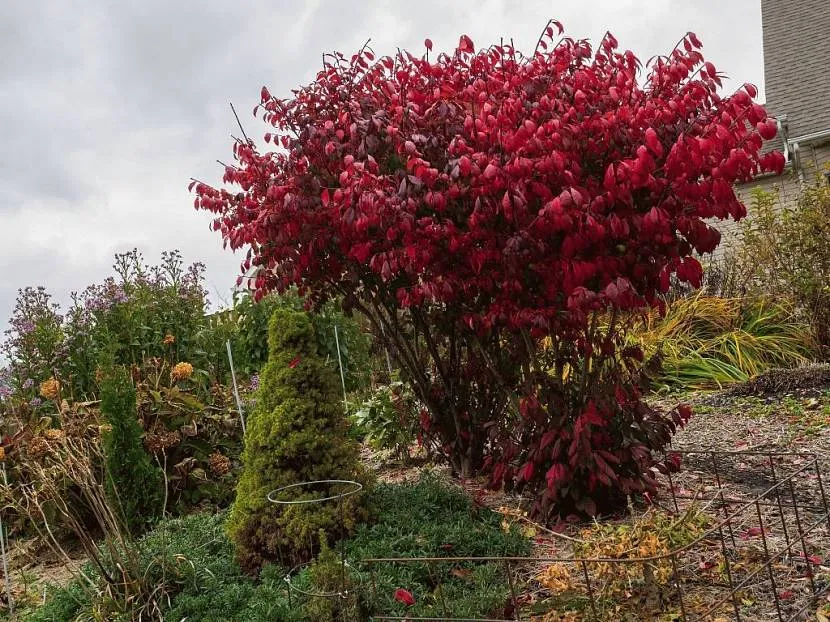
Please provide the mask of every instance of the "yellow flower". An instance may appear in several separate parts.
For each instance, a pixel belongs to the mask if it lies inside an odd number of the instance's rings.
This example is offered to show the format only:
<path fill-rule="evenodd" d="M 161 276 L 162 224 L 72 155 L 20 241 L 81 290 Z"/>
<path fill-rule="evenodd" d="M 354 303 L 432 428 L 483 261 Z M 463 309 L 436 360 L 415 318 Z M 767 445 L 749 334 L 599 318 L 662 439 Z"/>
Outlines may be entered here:
<path fill-rule="evenodd" d="M 64 431 L 59 429 L 48 429 L 43 432 L 43 436 L 48 440 L 53 441 L 62 441 L 66 436 Z"/>
<path fill-rule="evenodd" d="M 0 462 L 4 461 L 5 459 L 5 448 L 1 446 L 0 447 Z"/>
<path fill-rule="evenodd" d="M 49 379 L 40 384 L 40 395 L 44 398 L 50 400 L 56 400 L 59 398 L 61 385 L 56 378 L 49 378 Z"/>
<path fill-rule="evenodd" d="M 166 345 L 170 345 L 174 344 L 176 339 L 174 338 L 176 337 L 171 334 L 166 334 L 163 340 L 163 344 Z"/>
<path fill-rule="evenodd" d="M 171 377 L 173 381 L 188 380 L 192 375 L 194 370 L 192 364 L 185 362 L 178 362 L 173 368 L 171 372 Z"/>

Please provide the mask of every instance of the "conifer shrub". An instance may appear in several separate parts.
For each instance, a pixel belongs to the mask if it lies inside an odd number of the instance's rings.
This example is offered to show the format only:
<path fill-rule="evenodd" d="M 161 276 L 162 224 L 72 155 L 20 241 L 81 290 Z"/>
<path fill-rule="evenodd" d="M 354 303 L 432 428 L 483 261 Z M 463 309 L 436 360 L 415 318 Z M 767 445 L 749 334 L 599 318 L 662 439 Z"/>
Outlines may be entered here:
<path fill-rule="evenodd" d="M 141 532 L 159 517 L 163 508 L 163 487 L 161 471 L 151 460 L 142 443 L 143 432 L 137 418 L 136 401 L 136 392 L 129 375 L 123 366 L 110 371 L 101 382 L 101 412 L 108 426 L 103 438 L 103 449 L 105 468 L 105 484 L 107 493 L 115 507 L 119 509 L 125 527 L 132 533 Z"/>
<path fill-rule="evenodd" d="M 283 486 L 319 480 L 346 479 L 367 483 L 367 475 L 360 465 L 357 445 L 348 438 L 348 423 L 340 396 L 335 372 L 320 354 L 312 322 L 308 314 L 285 308 L 277 308 L 269 324 L 269 360 L 261 374 L 257 408 L 250 414 L 243 454 L 243 469 L 228 524 L 228 533 L 236 547 L 239 564 L 248 572 L 256 572 L 266 561 L 284 564 L 309 561 L 320 545 L 319 532 L 323 531 L 331 542 L 350 533 L 365 515 L 360 502 L 360 495 L 352 495 L 342 500 L 314 504 L 274 505 L 267 500 L 268 493 Z M 301 500 L 336 494 L 343 489 L 305 488 L 299 487 L 281 493 L 280 500 Z"/>

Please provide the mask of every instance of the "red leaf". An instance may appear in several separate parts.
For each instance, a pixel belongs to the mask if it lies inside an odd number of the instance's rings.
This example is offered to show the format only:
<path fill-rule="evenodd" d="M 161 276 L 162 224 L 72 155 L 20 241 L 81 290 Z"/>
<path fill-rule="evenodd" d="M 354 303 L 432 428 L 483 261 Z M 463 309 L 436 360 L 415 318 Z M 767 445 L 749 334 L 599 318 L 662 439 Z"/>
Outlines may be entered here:
<path fill-rule="evenodd" d="M 293 369 L 297 367 L 301 360 L 301 356 L 297 355 L 288 363 L 288 367 Z"/>
<path fill-rule="evenodd" d="M 430 38 L 426 38 L 424 42 L 425 47 L 430 51 L 432 51 L 433 47 L 433 43 Z"/>
<path fill-rule="evenodd" d="M 473 53 L 474 51 L 474 46 L 473 42 L 468 35 L 461 35 L 458 47 L 459 51 Z"/>
<path fill-rule="evenodd" d="M 752 96 L 753 100 L 757 95 L 758 92 L 756 87 L 753 84 L 749 83 L 745 83 L 744 88 L 751 98 Z"/>
<path fill-rule="evenodd" d="M 650 150 L 654 153 L 655 156 L 660 157 L 663 155 L 663 147 L 658 137 L 656 132 L 653 128 L 649 127 L 645 132 L 645 136 L 646 144 Z"/>
<path fill-rule="evenodd" d="M 772 119 L 768 119 L 767 121 L 762 121 L 757 123 L 756 128 L 760 135 L 765 140 L 770 140 L 775 138 L 778 130 L 776 121 Z"/>
<path fill-rule="evenodd" d="M 703 47 L 703 45 L 694 32 L 690 32 L 688 36 L 690 41 L 691 41 L 692 45 L 699 49 Z"/>
<path fill-rule="evenodd" d="M 320 195 L 320 198 L 322 202 L 323 206 L 328 206 L 330 202 L 330 196 L 329 191 L 327 188 L 323 189 Z"/>
<path fill-rule="evenodd" d="M 520 471 L 519 476 L 519 480 L 527 482 L 532 479 L 534 471 L 534 466 L 533 462 L 527 462 Z"/>
<path fill-rule="evenodd" d="M 413 606 L 416 602 L 411 592 L 401 588 L 397 588 L 394 593 L 394 599 L 397 601 L 402 603 L 407 606 Z"/>

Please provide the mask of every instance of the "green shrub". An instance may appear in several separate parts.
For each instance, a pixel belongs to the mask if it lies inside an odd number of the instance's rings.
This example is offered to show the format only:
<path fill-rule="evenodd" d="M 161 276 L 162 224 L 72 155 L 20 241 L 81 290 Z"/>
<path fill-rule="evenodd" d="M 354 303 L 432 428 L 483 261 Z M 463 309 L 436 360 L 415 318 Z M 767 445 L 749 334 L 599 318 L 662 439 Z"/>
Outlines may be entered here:
<path fill-rule="evenodd" d="M 101 386 L 101 412 L 109 427 L 103 437 L 103 450 L 105 465 L 105 482 L 107 493 L 116 508 L 120 509 L 125 527 L 132 533 L 141 532 L 160 515 L 162 510 L 163 488 L 161 472 L 152 462 L 142 443 L 142 429 L 138 422 L 136 408 L 136 393 L 130 377 L 123 368 L 116 368 L 108 373 Z"/>
<path fill-rule="evenodd" d="M 47 594 L 47 599 L 43 606 L 22 618 L 27 622 L 71 622 L 75 620 L 82 609 L 89 608 L 90 604 L 89 592 L 81 588 L 76 581 L 67 586 L 49 590 Z"/>
<path fill-rule="evenodd" d="M 366 441 L 375 448 L 394 451 L 399 458 L 405 459 L 409 458 L 409 448 L 415 439 L 418 422 L 415 411 L 415 399 L 407 385 L 400 382 L 395 382 L 389 385 L 379 387 L 355 411 L 353 418 L 356 428 L 362 432 Z"/>
<path fill-rule="evenodd" d="M 777 298 L 787 298 L 797 304 L 804 322 L 812 326 L 817 339 L 824 349 L 824 356 L 830 355 L 830 234 L 830 188 L 823 179 L 820 183 L 805 187 L 793 209 L 781 209 L 777 194 L 755 190 L 750 211 L 752 216 L 744 223 L 742 240 L 730 259 L 741 273 L 746 288 L 750 293 Z"/>
<path fill-rule="evenodd" d="M 243 469 L 228 524 L 229 535 L 236 546 L 239 562 L 247 571 L 256 571 L 266 562 L 307 562 L 318 546 L 318 532 L 323 529 L 332 540 L 350 533 L 366 514 L 361 510 L 360 495 L 352 495 L 342 502 L 281 506 L 269 503 L 266 497 L 270 491 L 293 484 L 318 480 L 351 479 L 366 482 L 367 476 L 361 467 L 357 445 L 347 438 L 348 426 L 334 371 L 319 354 L 315 332 L 308 314 L 279 307 L 273 314 L 269 328 L 269 361 L 262 372 L 255 410 L 250 414 L 242 459 Z M 317 499 L 322 490 L 298 489 L 286 492 L 282 500 Z"/>

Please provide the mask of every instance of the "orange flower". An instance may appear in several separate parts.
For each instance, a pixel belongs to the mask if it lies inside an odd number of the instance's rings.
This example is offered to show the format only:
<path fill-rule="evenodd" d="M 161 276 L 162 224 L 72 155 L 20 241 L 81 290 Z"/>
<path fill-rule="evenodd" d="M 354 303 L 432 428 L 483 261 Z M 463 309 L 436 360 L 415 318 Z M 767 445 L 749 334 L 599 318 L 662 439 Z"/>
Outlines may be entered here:
<path fill-rule="evenodd" d="M 171 334 L 166 334 L 163 340 L 163 344 L 166 345 L 170 345 L 174 344 L 176 339 L 174 338 L 176 337 Z"/>
<path fill-rule="evenodd" d="M 173 381 L 188 380 L 192 375 L 194 370 L 192 364 L 185 362 L 178 362 L 173 368 L 171 372 L 171 377 Z"/>
<path fill-rule="evenodd" d="M 61 385 L 56 378 L 50 378 L 40 384 L 40 394 L 43 398 L 54 401 L 59 398 Z"/>
<path fill-rule="evenodd" d="M 64 431 L 60 429 L 48 429 L 43 432 L 43 435 L 47 440 L 60 442 L 65 439 L 66 435 Z"/>

